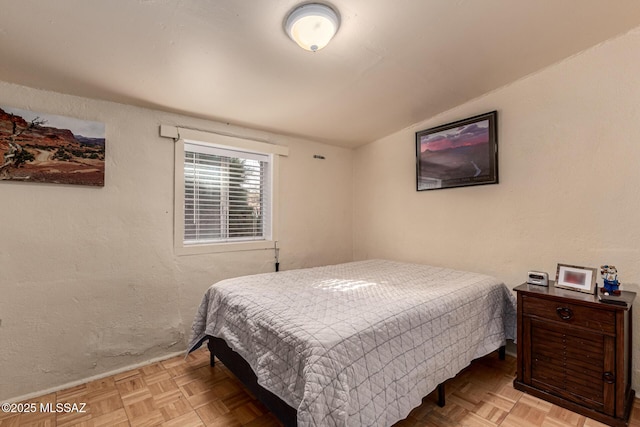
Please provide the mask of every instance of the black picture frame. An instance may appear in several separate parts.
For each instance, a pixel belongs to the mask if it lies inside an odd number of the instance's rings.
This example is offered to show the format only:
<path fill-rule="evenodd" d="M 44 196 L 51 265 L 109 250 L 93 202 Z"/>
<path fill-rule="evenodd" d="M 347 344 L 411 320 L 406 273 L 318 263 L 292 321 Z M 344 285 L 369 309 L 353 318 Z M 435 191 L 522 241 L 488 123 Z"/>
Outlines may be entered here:
<path fill-rule="evenodd" d="M 416 190 L 420 191 L 490 184 L 498 184 L 498 148 L 497 125 L 497 110 L 417 132 L 416 133 Z"/>

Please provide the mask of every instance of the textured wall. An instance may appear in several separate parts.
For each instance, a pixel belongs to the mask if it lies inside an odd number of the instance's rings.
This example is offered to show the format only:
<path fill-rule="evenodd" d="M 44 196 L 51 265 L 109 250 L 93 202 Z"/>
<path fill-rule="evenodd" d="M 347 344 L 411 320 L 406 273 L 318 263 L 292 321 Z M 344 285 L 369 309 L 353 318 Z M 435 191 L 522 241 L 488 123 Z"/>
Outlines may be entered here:
<path fill-rule="evenodd" d="M 354 258 L 363 259 L 376 257 L 415 261 L 494 274 L 512 287 L 522 283 L 528 270 L 539 269 L 555 275 L 557 262 L 596 267 L 608 263 L 617 265 L 623 288 L 639 292 L 640 274 L 640 142 L 640 58 L 632 53 L 640 51 L 640 28 L 600 45 L 492 93 L 357 150 L 354 159 Z M 498 109 L 500 184 L 420 192 L 415 191 L 415 131 Z M 636 390 L 640 389 L 640 354 L 634 351 L 634 381 Z M 634 310 L 635 347 L 640 344 L 640 310 Z"/>
<path fill-rule="evenodd" d="M 290 147 L 290 155 L 280 161 L 280 224 L 281 270 L 349 261 L 352 256 L 351 195 L 352 151 L 197 119 L 0 83 L 0 104 L 106 123 L 106 184 L 103 188 L 10 182 L 0 182 L 0 291 L 0 399 L 15 398 L 184 350 L 192 319 L 206 287 L 224 278 L 273 270 L 273 251 L 241 252 L 177 257 L 173 253 L 173 165 L 174 149 L 172 140 L 159 137 L 159 124 L 179 125 L 207 130 L 220 130 L 272 140 Z M 314 153 L 325 156 L 325 160 L 313 159 Z"/>

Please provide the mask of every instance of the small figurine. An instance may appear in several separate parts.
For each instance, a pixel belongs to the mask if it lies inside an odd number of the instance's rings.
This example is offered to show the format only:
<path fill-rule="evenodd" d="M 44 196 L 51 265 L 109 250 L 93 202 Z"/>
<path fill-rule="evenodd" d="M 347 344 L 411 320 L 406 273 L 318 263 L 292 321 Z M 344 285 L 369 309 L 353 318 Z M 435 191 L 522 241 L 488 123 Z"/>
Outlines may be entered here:
<path fill-rule="evenodd" d="M 608 292 L 610 294 L 614 294 L 618 292 L 619 284 L 617 277 L 617 270 L 615 266 L 611 265 L 604 265 L 600 267 L 600 272 L 603 279 L 604 285 L 603 285 L 605 292 Z"/>

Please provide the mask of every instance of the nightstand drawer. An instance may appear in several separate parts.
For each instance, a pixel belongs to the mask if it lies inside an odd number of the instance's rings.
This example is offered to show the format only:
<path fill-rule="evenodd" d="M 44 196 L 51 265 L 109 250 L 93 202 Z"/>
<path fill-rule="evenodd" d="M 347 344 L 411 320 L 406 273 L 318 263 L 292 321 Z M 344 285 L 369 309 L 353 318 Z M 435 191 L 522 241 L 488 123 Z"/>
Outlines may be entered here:
<path fill-rule="evenodd" d="M 584 327 L 598 332 L 615 334 L 615 312 L 607 310 L 601 310 L 570 303 L 539 298 L 534 298 L 527 296 L 523 296 L 523 315 L 531 316 L 566 323 L 571 325 Z"/>

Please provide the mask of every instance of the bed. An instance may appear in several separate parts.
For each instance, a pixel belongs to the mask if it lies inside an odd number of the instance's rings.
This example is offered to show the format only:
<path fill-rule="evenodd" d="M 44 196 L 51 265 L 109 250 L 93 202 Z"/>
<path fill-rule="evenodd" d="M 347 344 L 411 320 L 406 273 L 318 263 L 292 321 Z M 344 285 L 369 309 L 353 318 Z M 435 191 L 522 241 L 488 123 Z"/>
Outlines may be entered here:
<path fill-rule="evenodd" d="M 312 426 L 388 426 L 404 418 L 423 398 L 446 380 L 453 377 L 473 360 L 504 346 L 506 339 L 515 339 L 516 321 L 515 297 L 504 284 L 491 276 L 424 265 L 381 260 L 368 260 L 328 266 L 255 275 L 224 280 L 210 287 L 203 298 L 193 323 L 189 352 L 208 340 L 212 363 L 215 355 L 238 376 L 287 425 Z"/>

